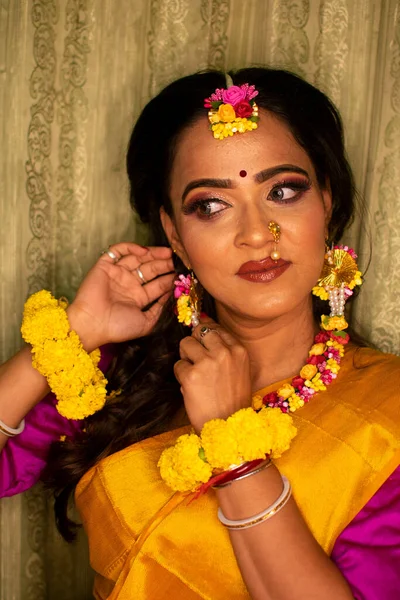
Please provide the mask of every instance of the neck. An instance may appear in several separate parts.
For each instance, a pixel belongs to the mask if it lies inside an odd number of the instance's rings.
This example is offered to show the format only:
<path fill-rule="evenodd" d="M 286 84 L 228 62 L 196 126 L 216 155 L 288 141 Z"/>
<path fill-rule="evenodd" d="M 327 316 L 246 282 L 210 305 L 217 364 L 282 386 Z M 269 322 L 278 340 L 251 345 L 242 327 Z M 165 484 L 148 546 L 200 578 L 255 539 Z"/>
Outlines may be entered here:
<path fill-rule="evenodd" d="M 242 315 L 233 314 L 225 307 L 217 306 L 218 319 L 221 325 L 231 333 L 247 350 L 250 358 L 251 368 L 252 389 L 253 393 L 262 388 L 284 379 L 298 375 L 300 370 L 305 363 L 315 335 L 318 330 L 313 317 L 311 298 L 290 312 L 265 322 L 256 321 Z"/>

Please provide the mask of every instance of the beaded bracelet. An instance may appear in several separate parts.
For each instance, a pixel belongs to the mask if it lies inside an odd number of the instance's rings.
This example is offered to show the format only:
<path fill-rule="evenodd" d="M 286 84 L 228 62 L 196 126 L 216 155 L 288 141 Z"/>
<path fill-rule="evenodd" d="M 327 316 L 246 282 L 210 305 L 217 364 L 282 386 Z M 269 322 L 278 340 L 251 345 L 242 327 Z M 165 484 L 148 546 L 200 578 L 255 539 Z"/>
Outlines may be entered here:
<path fill-rule="evenodd" d="M 12 428 L 7 425 L 2 421 L 0 419 L 0 432 L 8 437 L 13 437 L 17 435 L 21 434 L 25 427 L 25 421 L 23 418 L 22 420 L 18 427 L 16 428 Z"/>
<path fill-rule="evenodd" d="M 278 498 L 273 504 L 263 511 L 247 519 L 233 520 L 227 519 L 220 508 L 218 510 L 218 518 L 222 524 L 226 526 L 228 529 L 233 530 L 246 529 L 259 524 L 269 519 L 282 509 L 287 503 L 291 496 L 291 486 L 289 481 L 286 477 L 282 476 L 283 486 L 282 492 Z"/>
<path fill-rule="evenodd" d="M 228 486 L 232 483 L 259 473 L 260 472 L 272 465 L 272 461 L 268 458 L 265 462 L 262 459 L 256 460 L 246 464 L 248 468 L 239 472 L 236 470 L 233 471 L 234 474 L 228 473 L 228 477 L 217 484 L 212 486 L 213 489 L 217 489 L 222 488 Z"/>

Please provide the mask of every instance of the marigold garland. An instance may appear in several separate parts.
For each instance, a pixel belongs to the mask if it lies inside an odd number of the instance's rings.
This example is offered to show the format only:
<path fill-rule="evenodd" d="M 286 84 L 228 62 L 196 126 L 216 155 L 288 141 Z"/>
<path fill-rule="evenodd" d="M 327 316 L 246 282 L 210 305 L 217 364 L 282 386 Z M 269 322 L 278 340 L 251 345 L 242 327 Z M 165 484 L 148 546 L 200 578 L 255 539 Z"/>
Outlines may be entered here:
<path fill-rule="evenodd" d="M 83 419 L 101 409 L 105 403 L 107 394 L 106 389 L 107 381 L 103 374 L 97 366 L 101 355 L 98 349 L 89 354 L 85 351 L 77 334 L 71 330 L 65 310 L 69 303 L 63 298 L 57 301 L 49 291 L 43 290 L 32 295 L 25 304 L 21 331 L 23 339 L 32 346 L 32 364 L 39 372 L 47 378 L 51 390 L 56 396 L 58 401 L 56 408 L 61 415 L 69 419 Z"/>
<path fill-rule="evenodd" d="M 185 492 L 194 491 L 209 480 L 213 474 L 229 469 L 233 465 L 238 465 L 251 460 L 269 455 L 276 458 L 289 448 L 291 441 L 296 436 L 296 429 L 293 424 L 291 417 L 280 410 L 264 407 L 257 413 L 251 408 L 245 408 L 238 411 L 226 420 L 214 419 L 205 424 L 199 437 L 193 433 L 180 436 L 173 447 L 165 449 L 162 453 L 158 464 L 162 478 L 172 490 Z"/>

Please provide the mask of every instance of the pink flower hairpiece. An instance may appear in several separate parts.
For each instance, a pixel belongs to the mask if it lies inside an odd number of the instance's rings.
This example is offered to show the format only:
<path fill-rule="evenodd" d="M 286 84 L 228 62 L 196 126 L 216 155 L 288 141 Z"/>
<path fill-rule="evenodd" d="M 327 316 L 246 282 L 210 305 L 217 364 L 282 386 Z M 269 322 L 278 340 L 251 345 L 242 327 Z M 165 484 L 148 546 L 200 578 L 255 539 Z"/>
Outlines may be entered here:
<path fill-rule="evenodd" d="M 259 94 L 254 85 L 246 84 L 239 86 L 233 85 L 225 89 L 216 89 L 214 93 L 208 98 L 204 99 L 204 107 L 209 109 L 208 114 L 210 125 L 214 138 L 219 139 L 223 139 L 236 133 L 242 133 L 256 129 L 258 120 L 258 107 L 254 99 Z"/>

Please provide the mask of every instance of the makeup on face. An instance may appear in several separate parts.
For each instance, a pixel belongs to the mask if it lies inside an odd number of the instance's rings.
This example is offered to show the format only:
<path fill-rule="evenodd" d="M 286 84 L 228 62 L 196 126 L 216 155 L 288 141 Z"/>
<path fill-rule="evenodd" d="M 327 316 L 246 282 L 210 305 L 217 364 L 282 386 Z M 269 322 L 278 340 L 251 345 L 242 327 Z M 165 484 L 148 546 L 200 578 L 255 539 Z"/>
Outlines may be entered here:
<path fill-rule="evenodd" d="M 260 261 L 249 261 L 241 265 L 236 275 L 245 280 L 256 283 L 268 283 L 278 278 L 290 267 L 291 263 L 282 259 L 275 261 L 270 256 Z"/>
<path fill-rule="evenodd" d="M 230 208 L 230 204 L 218 190 L 229 189 L 236 189 L 239 185 L 230 179 L 207 179 L 192 180 L 186 187 L 182 196 L 182 212 L 186 215 L 195 214 L 200 220 L 210 220 L 221 215 L 225 209 Z M 307 171 L 295 165 L 288 165 L 284 164 L 265 169 L 253 176 L 254 183 L 261 184 L 283 173 L 282 178 L 275 182 L 265 199 L 279 205 L 292 204 L 302 197 L 302 194 L 310 189 L 311 182 Z M 185 203 L 188 193 L 198 188 L 206 188 L 195 194 Z M 207 188 L 213 188 L 213 191 L 209 190 Z"/>

